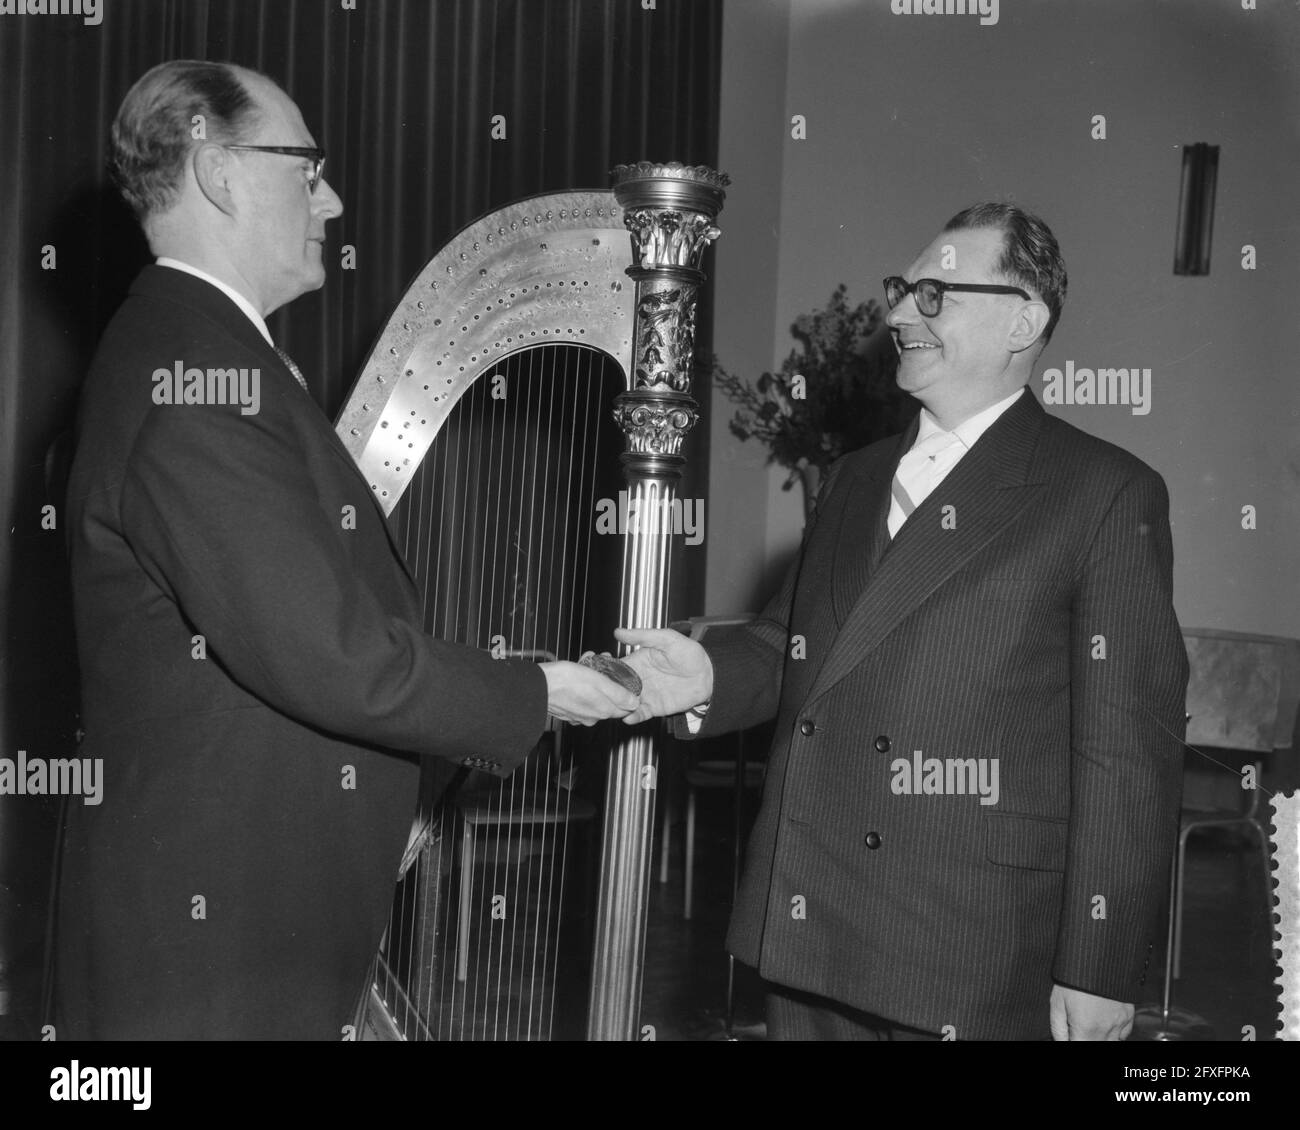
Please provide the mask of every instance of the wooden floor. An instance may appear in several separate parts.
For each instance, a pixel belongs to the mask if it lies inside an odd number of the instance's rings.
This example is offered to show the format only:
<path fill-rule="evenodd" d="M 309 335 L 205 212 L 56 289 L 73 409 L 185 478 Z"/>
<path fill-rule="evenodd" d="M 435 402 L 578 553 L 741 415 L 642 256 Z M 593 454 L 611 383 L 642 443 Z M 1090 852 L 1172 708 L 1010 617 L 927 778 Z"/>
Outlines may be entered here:
<path fill-rule="evenodd" d="M 1174 983 L 1173 1003 L 1207 1021 L 1215 1039 L 1237 1041 L 1249 1025 L 1262 1040 L 1274 1032 L 1276 1009 L 1271 923 L 1265 909 L 1261 861 L 1235 834 L 1209 832 L 1191 839 L 1182 977 Z M 697 828 L 694 918 L 683 921 L 683 828 L 673 827 L 669 882 L 653 884 L 648 921 L 641 1024 L 652 1026 L 657 1040 L 682 1041 L 718 1040 L 727 1028 L 728 957 L 722 949 L 730 907 L 732 874 L 730 795 L 725 790 L 701 793 Z M 556 986 L 553 1037 L 581 1039 L 586 1017 L 585 971 L 568 962 L 568 977 Z M 763 1038 L 762 985 L 751 970 L 736 964 L 731 1031 L 742 1040 Z M 528 994 L 506 980 L 494 1034 L 528 1038 L 527 1029 L 505 1031 L 500 1022 L 502 1010 L 514 1016 Z M 1159 1005 L 1164 970 L 1162 926 L 1144 1003 Z M 450 1030 L 451 1038 L 493 1038 L 490 1024 Z M 496 974 L 488 962 L 489 983 Z"/>

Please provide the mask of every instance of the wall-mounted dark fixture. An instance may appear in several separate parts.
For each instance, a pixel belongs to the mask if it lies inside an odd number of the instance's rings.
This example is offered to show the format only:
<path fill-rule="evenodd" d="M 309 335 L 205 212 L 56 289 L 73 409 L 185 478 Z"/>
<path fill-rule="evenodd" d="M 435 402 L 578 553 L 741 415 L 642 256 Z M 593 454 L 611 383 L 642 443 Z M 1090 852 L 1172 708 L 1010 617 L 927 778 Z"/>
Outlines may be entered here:
<path fill-rule="evenodd" d="M 1210 257 L 1219 152 L 1219 146 L 1198 143 L 1183 146 L 1182 174 L 1178 215 L 1174 269 L 1175 275 L 1209 275 Z"/>

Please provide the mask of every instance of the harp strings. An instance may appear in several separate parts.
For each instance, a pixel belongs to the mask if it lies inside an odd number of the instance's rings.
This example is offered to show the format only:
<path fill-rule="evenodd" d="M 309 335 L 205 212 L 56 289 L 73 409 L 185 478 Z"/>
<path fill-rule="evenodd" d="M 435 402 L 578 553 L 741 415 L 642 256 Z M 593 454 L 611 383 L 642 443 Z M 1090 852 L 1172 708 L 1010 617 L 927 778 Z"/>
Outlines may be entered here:
<path fill-rule="evenodd" d="M 492 825 L 495 842 L 492 863 L 492 881 L 487 890 L 495 915 L 497 899 L 504 899 L 503 909 L 509 926 L 505 929 L 483 929 L 481 921 L 478 936 L 480 947 L 485 932 L 487 936 L 488 966 L 486 974 L 481 970 L 477 953 L 474 979 L 476 1011 L 485 1016 L 491 991 L 492 953 L 495 944 L 499 942 L 500 954 L 495 964 L 497 973 L 493 1000 L 493 1039 L 497 1038 L 500 1019 L 501 977 L 506 953 L 505 936 L 518 920 L 519 907 L 513 890 L 504 893 L 501 879 L 503 837 L 508 847 L 510 837 L 506 821 L 507 813 L 515 811 L 518 803 L 516 793 L 520 776 L 527 777 L 530 765 L 526 762 L 522 769 L 511 776 L 489 804 L 494 809 Z M 514 553 L 507 552 L 506 559 L 517 568 L 521 560 L 527 572 L 534 552 L 533 538 L 532 508 L 524 509 L 521 497 L 519 526 L 509 520 L 514 516 L 514 478 L 512 474 L 506 531 L 512 537 Z M 529 651 L 528 643 L 521 643 L 521 612 L 525 633 L 527 628 L 527 608 L 519 608 L 517 572 L 515 583 L 502 593 L 508 611 L 509 627 L 507 638 L 512 650 Z M 527 356 L 528 377 L 522 389 L 529 399 L 524 416 L 532 419 L 533 364 L 535 357 L 531 351 Z M 536 452 L 524 451 L 525 461 L 539 467 Z M 462 881 L 473 881 L 469 871 L 462 868 Z M 478 990 L 481 986 L 483 997 L 482 1005 L 478 1006 Z M 527 445 L 530 435 L 526 430 L 522 440 Z M 507 389 L 507 395 L 513 392 L 518 396 L 518 389 Z"/>
<path fill-rule="evenodd" d="M 522 971 L 515 968 L 514 957 L 524 958 L 517 947 L 517 933 L 521 916 L 518 909 L 525 905 L 523 893 L 527 876 L 531 876 L 537 860 L 544 857 L 545 843 L 543 838 L 542 853 L 530 852 L 523 854 L 525 826 L 521 822 L 519 829 L 521 857 L 513 872 L 513 886 L 507 904 L 512 907 L 509 979 L 507 988 L 505 1025 L 508 1035 L 512 1019 L 511 1010 L 516 998 L 515 979 Z M 529 584 L 529 591 L 536 591 L 536 608 L 529 635 L 528 650 L 535 652 L 540 648 L 552 654 L 559 653 L 559 641 L 547 639 L 549 632 L 543 632 L 543 623 L 550 627 L 549 615 L 542 617 L 541 601 L 545 598 L 549 614 L 550 586 L 541 583 L 541 566 L 546 557 L 546 530 L 548 509 L 542 506 L 540 526 L 536 531 L 537 545 L 531 547 L 527 558 L 531 567 L 535 561 L 538 571 L 537 584 Z M 535 410 L 541 419 L 543 398 L 547 401 L 545 426 L 540 429 L 540 436 L 545 436 L 547 444 L 545 456 L 535 450 L 533 465 L 541 470 L 541 476 L 534 476 L 530 484 L 529 513 L 537 512 L 538 477 L 541 477 L 543 496 L 549 485 L 546 478 L 552 465 L 550 445 L 552 436 L 554 396 L 558 381 L 552 372 L 544 383 L 548 395 L 544 396 L 538 381 L 528 380 L 530 401 L 535 393 L 536 405 L 530 404 L 529 418 Z M 540 774 L 541 766 L 525 763 L 521 797 L 517 803 L 514 792 L 518 775 L 511 778 L 511 811 L 535 802 L 544 816 L 547 795 L 544 789 L 530 788 L 529 773 Z M 532 951 L 536 952 L 538 930 L 534 927 L 531 941 Z M 541 904 L 533 903 L 533 914 L 540 918 Z M 501 1000 L 499 966 L 497 999 L 498 1013 Z M 531 379 L 532 362 L 538 357 L 534 351 L 529 357 Z M 534 836 L 538 830 L 535 824 L 526 829 Z M 520 1018 L 525 1013 L 521 1001 Z M 544 838 L 545 828 L 544 819 L 541 829 Z M 494 1039 L 498 1037 L 498 1030 L 494 1028 Z M 543 763 L 549 768 L 550 757 Z M 503 950 L 506 937 L 502 932 Z"/>
<path fill-rule="evenodd" d="M 570 576 L 569 541 L 569 520 L 576 522 L 575 537 L 581 539 L 583 529 L 590 531 L 595 499 L 595 445 L 590 442 L 594 434 L 593 427 L 578 428 L 581 452 L 577 459 L 577 475 L 574 471 L 575 444 L 570 447 L 568 484 L 578 483 L 578 501 L 576 506 L 566 506 L 563 511 L 566 523 L 564 553 L 561 562 L 561 578 Z M 538 1022 L 545 1025 L 546 1039 L 552 1039 L 559 977 L 559 947 L 557 943 L 549 965 L 547 959 L 552 934 L 550 916 L 552 906 L 564 906 L 566 865 L 559 868 L 559 891 L 553 904 L 548 884 L 554 878 L 555 868 L 548 872 L 547 920 L 543 940 L 544 951 L 542 960 L 543 976 L 549 971 L 550 991 L 545 1013 Z M 576 419 L 593 422 L 594 375 L 592 371 L 593 353 L 569 351 L 566 355 L 582 373 L 574 387 L 576 401 L 580 392 L 583 399 L 582 411 L 573 413 Z M 564 615 L 563 596 L 571 590 L 561 584 L 561 622 L 569 625 L 565 654 L 571 656 L 578 652 L 585 638 L 587 601 L 574 592 L 568 617 Z M 568 860 L 569 829 L 571 825 L 573 790 L 577 783 L 571 757 L 568 769 L 568 779 L 563 784 L 563 819 L 553 827 L 561 839 L 558 854 L 561 861 Z M 585 595 L 590 575 L 590 532 L 586 544 L 586 552 L 575 542 L 573 555 L 574 575 L 581 560 L 583 580 L 580 592 Z M 557 809 L 561 800 L 557 791 Z"/>
<path fill-rule="evenodd" d="M 543 346 L 512 357 L 473 383 L 447 421 L 403 499 L 404 550 L 424 593 L 427 630 L 438 636 L 489 649 L 503 636 L 511 653 L 576 659 L 586 637 L 598 447 L 592 430 L 606 425 L 595 353 L 582 349 Z M 559 912 L 565 900 L 575 765 L 562 728 L 549 735 L 556 748 L 464 805 L 460 821 L 454 804 L 435 817 L 403 887 L 386 948 L 386 997 L 406 1038 L 545 1038 L 553 1036 L 560 969 Z M 504 896 L 505 920 L 492 917 L 494 895 Z M 458 970 L 460 946 L 472 941 L 470 959 Z M 504 376 L 505 399 L 493 395 L 496 375 Z"/>

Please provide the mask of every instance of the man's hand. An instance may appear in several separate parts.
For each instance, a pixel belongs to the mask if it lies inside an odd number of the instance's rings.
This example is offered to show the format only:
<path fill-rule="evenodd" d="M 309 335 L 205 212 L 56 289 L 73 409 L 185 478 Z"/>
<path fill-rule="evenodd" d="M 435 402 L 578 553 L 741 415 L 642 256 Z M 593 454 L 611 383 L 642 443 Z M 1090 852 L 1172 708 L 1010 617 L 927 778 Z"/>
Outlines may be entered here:
<path fill-rule="evenodd" d="M 620 642 L 640 649 L 623 657 L 623 661 L 633 668 L 642 679 L 642 688 L 639 707 L 623 719 L 627 724 L 635 724 L 650 718 L 680 713 L 705 702 L 712 696 L 713 672 L 711 661 L 701 645 L 676 631 L 665 629 L 636 630 L 620 628 L 614 634 Z"/>
<path fill-rule="evenodd" d="M 1121 1041 L 1126 1039 L 1132 1030 L 1135 1010 L 1131 1003 L 1117 1001 L 1054 984 L 1050 998 L 1049 1013 L 1052 1038 L 1058 1041 Z"/>
<path fill-rule="evenodd" d="M 538 664 L 547 680 L 549 714 L 562 721 L 589 727 L 602 719 L 622 717 L 639 708 L 638 698 L 607 677 L 577 663 L 564 661 L 551 661 Z"/>

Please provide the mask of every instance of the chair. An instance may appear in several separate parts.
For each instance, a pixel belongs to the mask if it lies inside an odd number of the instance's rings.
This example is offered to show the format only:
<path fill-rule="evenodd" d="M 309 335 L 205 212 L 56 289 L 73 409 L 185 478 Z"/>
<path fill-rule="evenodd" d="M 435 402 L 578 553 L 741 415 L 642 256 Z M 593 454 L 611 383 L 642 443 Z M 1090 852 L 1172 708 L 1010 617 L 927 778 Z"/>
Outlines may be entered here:
<path fill-rule="evenodd" d="M 1237 763 L 1226 765 L 1205 750 L 1225 750 L 1255 756 L 1251 763 L 1255 787 L 1249 789 L 1245 803 L 1230 807 L 1193 807 L 1188 804 L 1187 777 L 1174 870 L 1172 955 L 1173 978 L 1180 977 L 1187 840 L 1194 834 L 1208 828 L 1238 828 L 1256 840 L 1263 866 L 1267 908 L 1273 910 L 1267 808 L 1260 802 L 1262 763 L 1260 755 L 1291 748 L 1300 698 L 1300 640 L 1209 629 L 1188 629 L 1183 632 L 1190 668 L 1186 710 L 1188 715 L 1187 745 L 1194 756 L 1236 772 Z"/>
<path fill-rule="evenodd" d="M 736 759 L 713 759 L 688 762 L 683 775 L 686 787 L 686 812 L 684 866 L 684 896 L 683 919 L 690 921 L 693 914 L 695 839 L 698 789 L 732 789 L 737 796 L 745 789 L 761 789 L 764 778 L 765 764 L 745 761 L 745 739 L 742 733 L 734 739 L 738 749 Z M 661 881 L 666 881 L 668 856 L 668 834 L 671 804 L 666 810 L 661 866 Z M 740 845 L 738 836 L 734 847 L 739 851 Z"/>
<path fill-rule="evenodd" d="M 691 920 L 693 912 L 695 838 L 698 789 L 732 788 L 734 798 L 734 843 L 736 882 L 737 886 L 742 854 L 740 839 L 743 820 L 743 794 L 746 789 L 761 788 L 765 766 L 761 763 L 747 763 L 744 734 L 735 735 L 737 754 L 735 759 L 696 759 L 689 743 L 684 743 L 686 760 L 683 776 L 686 789 L 686 813 L 684 867 L 684 920 Z M 671 627 L 699 642 L 713 628 L 744 624 L 755 617 L 751 612 L 738 614 L 693 617 L 686 621 L 675 622 Z M 671 830 L 676 815 L 672 790 L 668 788 L 662 827 L 659 881 L 664 884 L 668 878 Z"/>
<path fill-rule="evenodd" d="M 539 826 L 590 823 L 595 815 L 595 807 L 589 800 L 569 795 L 563 786 L 558 786 L 526 803 L 505 807 L 499 802 L 485 801 L 474 803 L 457 804 L 462 823 L 461 851 L 459 855 L 460 881 L 459 923 L 457 943 L 457 979 L 462 982 L 467 980 L 472 891 L 469 879 L 473 869 L 476 847 L 476 833 L 482 828 L 520 829 Z"/>
<path fill-rule="evenodd" d="M 457 798 L 453 803 L 461 819 L 461 850 L 458 857 L 459 877 L 459 911 L 456 972 L 457 981 L 467 981 L 472 892 L 471 876 L 476 852 L 476 837 L 479 830 L 495 828 L 507 832 L 540 826 L 566 826 L 570 824 L 587 824 L 590 830 L 595 813 L 595 804 L 572 793 L 573 771 L 565 769 L 563 754 L 563 724 L 553 722 L 550 731 L 530 756 L 550 761 L 555 771 L 537 777 L 547 782 L 544 787 L 509 804 L 504 803 L 499 792 L 489 794 L 473 793 Z M 555 660 L 555 655 L 547 651 L 512 651 L 505 653 L 510 658 L 525 658 L 538 662 Z M 541 749 L 550 738 L 554 743 L 550 750 Z"/>
<path fill-rule="evenodd" d="M 1148 1005 L 1138 1009 L 1132 1039 L 1161 1041 L 1206 1040 L 1215 1038 L 1210 1025 L 1188 1010 L 1172 1007 L 1173 981 L 1181 972 L 1182 925 L 1187 843 L 1192 834 L 1211 827 L 1237 827 L 1258 840 L 1264 866 L 1266 907 L 1273 912 L 1268 842 L 1258 795 L 1263 753 L 1292 747 L 1300 690 L 1300 642 L 1290 639 L 1211 629 L 1183 629 L 1190 669 L 1186 701 L 1187 733 L 1183 799 L 1178 841 L 1170 869 L 1170 892 L 1162 1001 L 1159 1006 Z M 1243 805 L 1210 807 L 1191 805 L 1200 767 L 1213 763 L 1216 782 L 1223 785 L 1225 768 L 1235 777 L 1239 765 L 1222 763 L 1209 749 L 1233 751 L 1250 759 L 1256 785 Z"/>

